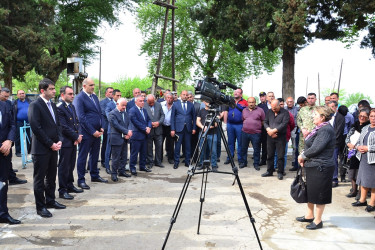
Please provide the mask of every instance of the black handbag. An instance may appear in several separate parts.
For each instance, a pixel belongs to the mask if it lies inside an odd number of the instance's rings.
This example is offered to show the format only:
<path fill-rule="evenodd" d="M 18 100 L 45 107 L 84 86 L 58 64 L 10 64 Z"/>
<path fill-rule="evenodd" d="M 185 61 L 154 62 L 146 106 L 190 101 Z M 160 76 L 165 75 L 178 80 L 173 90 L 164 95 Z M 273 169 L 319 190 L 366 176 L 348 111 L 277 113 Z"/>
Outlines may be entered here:
<path fill-rule="evenodd" d="M 294 180 L 291 185 L 290 196 L 298 203 L 307 203 L 307 189 L 306 184 L 302 177 L 302 169 L 300 166 L 297 171 L 296 176 Z"/>

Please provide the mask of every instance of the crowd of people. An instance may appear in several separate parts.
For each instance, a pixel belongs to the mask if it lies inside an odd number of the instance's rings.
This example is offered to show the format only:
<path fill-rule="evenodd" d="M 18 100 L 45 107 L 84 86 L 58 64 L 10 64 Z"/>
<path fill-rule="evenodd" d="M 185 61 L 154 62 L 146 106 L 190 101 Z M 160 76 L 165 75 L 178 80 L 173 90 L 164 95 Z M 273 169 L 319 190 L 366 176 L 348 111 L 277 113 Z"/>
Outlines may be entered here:
<path fill-rule="evenodd" d="M 56 176 L 58 176 L 58 197 L 69 200 L 75 198 L 71 193 L 81 193 L 90 188 L 86 180 L 88 172 L 91 182 L 107 183 L 109 179 L 101 177 L 98 161 L 110 178 L 110 182 L 118 182 L 120 177 L 130 178 L 137 176 L 137 171 L 152 172 L 153 166 L 163 168 L 166 161 L 177 169 L 182 161 L 186 168 L 195 163 L 201 170 L 207 163 L 214 172 L 218 171 L 221 154 L 221 135 L 218 125 L 227 133 L 230 155 L 223 164 L 230 164 L 235 155 L 239 168 L 248 167 L 248 153 L 250 141 L 253 149 L 253 167 L 257 172 L 263 164 L 268 167 L 261 177 L 271 177 L 275 171 L 280 181 L 286 175 L 288 147 L 291 143 L 293 151 L 290 171 L 297 171 L 301 166 L 305 171 L 308 194 L 307 214 L 296 219 L 302 222 L 310 222 L 306 229 L 323 228 L 322 217 L 325 205 L 332 202 L 332 189 L 345 181 L 347 172 L 352 187 L 347 197 L 357 199 L 352 206 L 365 206 L 367 212 L 375 211 L 375 127 L 375 110 L 363 99 L 358 105 L 358 110 L 352 115 L 344 105 L 340 105 L 338 92 L 326 97 L 324 106 L 316 106 L 316 93 L 299 97 L 295 103 L 294 97 L 276 98 L 273 92 L 259 92 L 259 105 L 253 96 L 244 101 L 242 88 L 236 89 L 233 94 L 235 106 L 221 105 L 217 114 L 218 120 L 211 123 L 209 128 L 206 119 L 210 109 L 210 103 L 195 101 L 193 92 L 182 90 L 179 96 L 167 89 L 159 99 L 137 88 L 133 89 L 133 98 L 128 100 L 122 96 L 120 90 L 109 87 L 105 90 L 105 96 L 101 101 L 94 93 L 95 82 L 89 78 L 84 79 L 82 91 L 75 96 L 72 87 L 66 85 L 60 89 L 58 105 L 52 102 L 56 94 L 55 83 L 46 78 L 39 82 L 40 96 L 32 103 L 21 89 L 17 93 L 17 100 L 9 102 L 9 89 L 3 88 L 0 93 L 0 179 L 4 184 L 0 192 L 0 222 L 14 224 L 21 223 L 9 215 L 7 205 L 8 184 L 22 184 L 27 182 L 16 177 L 16 172 L 12 166 L 12 143 L 15 142 L 16 156 L 21 156 L 20 127 L 30 123 L 32 138 L 26 146 L 32 157 L 34 167 L 33 184 L 37 215 L 44 217 L 52 217 L 48 208 L 63 209 L 67 207 L 55 200 Z M 203 132 L 207 143 L 197 145 Z M 74 169 L 77 169 L 77 182 L 74 181 Z M 370 203 L 366 201 L 369 191 L 371 195 Z"/>

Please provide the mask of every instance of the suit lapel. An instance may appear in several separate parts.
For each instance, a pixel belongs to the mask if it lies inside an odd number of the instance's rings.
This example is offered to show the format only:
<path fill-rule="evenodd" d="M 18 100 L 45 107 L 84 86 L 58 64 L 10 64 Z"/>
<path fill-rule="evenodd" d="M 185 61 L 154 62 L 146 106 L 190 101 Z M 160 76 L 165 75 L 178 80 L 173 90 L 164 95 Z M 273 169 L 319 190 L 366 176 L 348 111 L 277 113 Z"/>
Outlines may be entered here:
<path fill-rule="evenodd" d="M 54 124 L 55 122 L 49 109 L 47 106 L 47 105 L 44 100 L 40 97 L 39 98 L 39 102 L 42 107 L 48 115 L 53 122 Z M 55 118 L 57 115 L 57 113 L 56 113 L 54 108 L 52 108 L 55 114 Z M 52 103 L 51 106 L 52 107 L 53 107 Z"/>

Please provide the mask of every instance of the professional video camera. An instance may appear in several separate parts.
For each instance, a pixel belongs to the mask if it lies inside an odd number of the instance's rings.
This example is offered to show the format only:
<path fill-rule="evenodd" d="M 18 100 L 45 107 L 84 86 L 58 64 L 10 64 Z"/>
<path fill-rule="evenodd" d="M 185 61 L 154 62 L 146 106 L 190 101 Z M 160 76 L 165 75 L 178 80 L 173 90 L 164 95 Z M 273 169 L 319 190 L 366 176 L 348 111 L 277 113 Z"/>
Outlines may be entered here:
<path fill-rule="evenodd" d="M 230 83 L 224 82 L 221 83 L 214 78 L 207 77 L 203 80 L 197 80 L 195 86 L 195 97 L 196 99 L 200 99 L 208 102 L 212 105 L 220 105 L 225 104 L 230 106 L 231 107 L 235 107 L 235 102 L 234 98 L 228 95 L 226 95 L 219 90 L 224 89 L 226 89 L 227 86 L 233 89 L 237 89 L 237 86 L 234 85 Z"/>

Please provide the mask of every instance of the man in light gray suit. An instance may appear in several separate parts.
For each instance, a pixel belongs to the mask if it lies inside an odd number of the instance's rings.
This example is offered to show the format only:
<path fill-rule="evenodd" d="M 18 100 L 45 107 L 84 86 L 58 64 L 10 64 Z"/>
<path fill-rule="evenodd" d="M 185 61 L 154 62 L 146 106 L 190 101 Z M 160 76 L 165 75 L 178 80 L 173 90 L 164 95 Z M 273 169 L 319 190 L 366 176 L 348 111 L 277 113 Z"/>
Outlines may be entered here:
<path fill-rule="evenodd" d="M 129 127 L 129 122 L 130 120 L 126 111 L 127 102 L 125 98 L 121 98 L 117 100 L 116 108 L 108 114 L 108 119 L 110 126 L 110 135 L 109 133 L 110 140 L 109 140 L 112 152 L 112 168 L 111 177 L 112 181 L 117 182 L 118 180 L 117 175 L 126 177 L 130 177 L 130 175 L 125 173 L 125 168 L 127 157 L 127 153 L 128 149 L 127 147 L 128 141 L 132 135 L 132 131 Z"/>
<path fill-rule="evenodd" d="M 144 108 L 150 118 L 152 124 L 152 128 L 147 140 L 147 156 L 146 163 L 150 169 L 154 165 L 163 168 L 164 166 L 162 163 L 162 153 L 163 131 L 162 126 L 165 116 L 161 104 L 155 101 L 155 96 L 151 94 L 147 96 L 147 103 L 145 103 Z M 155 145 L 155 158 L 154 160 L 153 153 L 153 142 Z"/>

